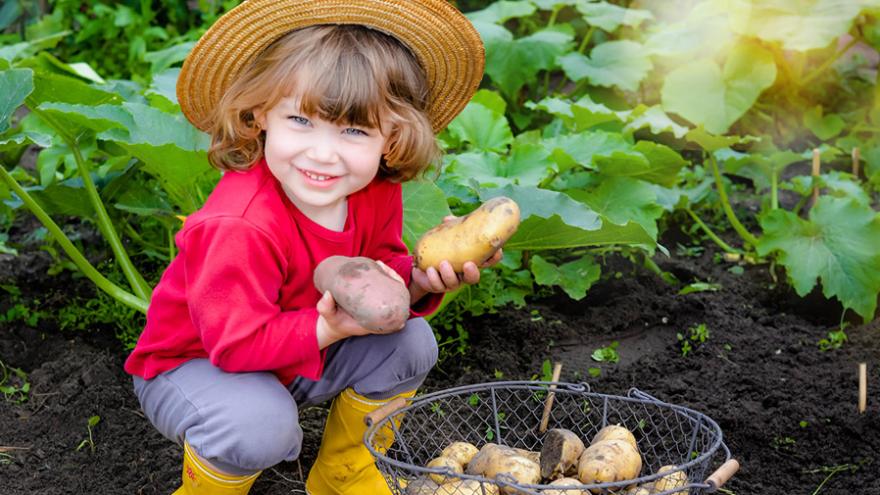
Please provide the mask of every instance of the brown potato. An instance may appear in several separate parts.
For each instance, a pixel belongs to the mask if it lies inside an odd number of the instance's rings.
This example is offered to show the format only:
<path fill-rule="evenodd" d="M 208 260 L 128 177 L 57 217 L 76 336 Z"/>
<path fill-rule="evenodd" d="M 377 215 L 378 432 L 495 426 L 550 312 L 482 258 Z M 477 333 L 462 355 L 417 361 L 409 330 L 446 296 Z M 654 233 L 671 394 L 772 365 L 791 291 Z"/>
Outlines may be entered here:
<path fill-rule="evenodd" d="M 625 440 L 611 439 L 594 443 L 585 450 L 579 461 L 578 472 L 578 478 L 585 484 L 612 482 L 628 480 L 638 477 L 642 466 L 642 460 L 639 451 Z"/>
<path fill-rule="evenodd" d="M 559 489 L 546 489 L 540 493 L 544 495 L 585 495 L 584 490 L 572 488 L 563 489 Z M 550 483 L 551 486 L 577 486 L 581 484 L 580 481 L 574 478 L 565 477 L 556 480 Z"/>
<path fill-rule="evenodd" d="M 454 442 L 442 450 L 441 456 L 453 459 L 460 463 L 462 467 L 466 467 L 470 463 L 471 459 L 480 451 L 474 445 L 467 442 Z"/>
<path fill-rule="evenodd" d="M 358 257 L 330 256 L 321 262 L 314 271 L 313 282 L 318 291 L 322 293 L 329 290 L 336 303 L 365 328 L 378 333 L 390 333 L 401 329 L 409 318 L 410 296 L 408 288 L 400 281 L 386 274 L 376 262 L 368 258 Z"/>
<path fill-rule="evenodd" d="M 519 484 L 536 484 L 540 482 L 540 465 L 525 455 L 532 454 L 528 451 L 489 443 L 482 447 L 470 462 L 467 469 L 467 474 L 479 475 L 492 479 L 502 475 L 506 475 Z M 505 487 L 501 490 L 505 493 L 516 493 L 516 489 Z"/>
<path fill-rule="evenodd" d="M 540 455 L 541 474 L 543 478 L 550 479 L 571 474 L 577 469 L 578 460 L 585 448 L 583 441 L 572 431 L 565 429 L 550 429 L 545 436 Z"/>
<path fill-rule="evenodd" d="M 441 224 L 426 232 L 417 242 L 414 252 L 415 265 L 422 270 L 432 267 L 437 268 L 443 260 L 449 260 L 455 272 L 461 273 L 465 262 L 471 261 L 479 265 L 489 259 L 516 231 L 520 222 L 520 211 L 518 205 L 511 199 L 504 197 L 497 197 L 487 201 L 478 208 L 469 214 Z"/>
<path fill-rule="evenodd" d="M 428 468 L 445 468 L 456 474 L 462 474 L 464 471 L 462 465 L 457 460 L 450 458 L 441 456 L 431 460 L 426 466 Z M 428 476 L 435 482 L 441 484 L 457 479 L 456 478 L 436 473 L 432 473 Z"/>
<path fill-rule="evenodd" d="M 609 425 L 601 429 L 594 437 L 591 444 L 594 444 L 606 440 L 615 439 L 624 440 L 631 444 L 634 448 L 638 450 L 637 442 L 631 431 L 624 427 L 618 424 L 619 425 Z"/>
<path fill-rule="evenodd" d="M 689 481 L 687 475 L 684 471 L 677 471 L 678 466 L 672 465 L 661 466 L 657 472 L 658 473 L 670 473 L 660 478 L 654 482 L 654 492 L 658 493 L 672 489 L 685 487 Z M 678 495 L 678 494 L 685 495 L 689 493 L 688 488 L 670 493 Z"/>
<path fill-rule="evenodd" d="M 468 474 L 475 475 L 483 475 L 486 470 L 491 459 L 495 451 L 507 447 L 502 447 L 494 443 L 488 443 L 483 445 L 483 446 L 478 452 L 470 461 L 465 472 Z"/>

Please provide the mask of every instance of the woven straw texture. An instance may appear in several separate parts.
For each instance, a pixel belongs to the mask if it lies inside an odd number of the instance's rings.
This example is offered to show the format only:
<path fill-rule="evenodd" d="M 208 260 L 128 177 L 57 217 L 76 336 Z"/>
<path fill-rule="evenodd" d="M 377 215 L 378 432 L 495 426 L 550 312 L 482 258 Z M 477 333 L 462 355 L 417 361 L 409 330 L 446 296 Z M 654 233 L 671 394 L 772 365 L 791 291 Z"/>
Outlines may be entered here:
<path fill-rule="evenodd" d="M 177 84 L 177 96 L 184 115 L 199 129 L 206 130 L 210 127 L 210 113 L 235 77 L 258 54 L 276 40 L 292 30 L 320 24 L 361 24 L 396 37 L 411 49 L 425 70 L 430 88 L 428 112 L 434 131 L 439 132 L 464 108 L 476 90 L 483 75 L 484 49 L 479 35 L 471 23 L 446 0 L 247 0 L 220 18 L 201 38 L 185 61 Z"/>

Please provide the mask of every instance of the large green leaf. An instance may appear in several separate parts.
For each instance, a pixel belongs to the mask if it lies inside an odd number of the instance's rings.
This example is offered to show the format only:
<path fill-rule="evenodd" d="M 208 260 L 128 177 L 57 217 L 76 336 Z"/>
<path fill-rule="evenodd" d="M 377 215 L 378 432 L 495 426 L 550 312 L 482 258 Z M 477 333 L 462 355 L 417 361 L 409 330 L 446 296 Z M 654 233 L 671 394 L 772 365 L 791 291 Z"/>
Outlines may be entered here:
<path fill-rule="evenodd" d="M 837 114 L 831 114 L 825 115 L 821 105 L 818 105 L 805 111 L 804 116 L 804 125 L 817 137 L 821 140 L 826 141 L 831 139 L 840 134 L 846 125 L 842 117 Z"/>
<path fill-rule="evenodd" d="M 481 10 L 468 13 L 467 16 L 472 22 L 483 22 L 501 24 L 510 19 L 530 16 L 536 11 L 536 7 L 530 1 L 526 0 L 511 1 L 507 0 L 502 0 L 491 3 L 488 7 Z"/>
<path fill-rule="evenodd" d="M 493 186 L 498 187 L 510 184 L 514 184 L 526 186 L 538 186 L 555 168 L 554 164 L 549 158 L 549 153 L 543 145 L 529 143 L 516 144 L 512 149 L 510 156 L 504 157 L 488 152 L 480 152 L 464 153 L 453 157 L 448 171 L 465 182 L 469 180 L 474 180 L 482 186 Z"/>
<path fill-rule="evenodd" d="M 599 27 L 608 32 L 612 32 L 622 25 L 636 27 L 643 22 L 652 19 L 653 15 L 648 11 L 631 8 L 625 8 L 602 1 L 597 3 L 578 2 L 576 5 L 577 10 L 583 14 L 585 20 L 591 25 Z"/>
<path fill-rule="evenodd" d="M 592 85 L 611 87 L 615 86 L 628 91 L 634 91 L 638 89 L 640 83 L 652 68 L 652 64 L 644 47 L 639 43 L 628 40 L 605 42 L 593 48 L 589 57 L 576 52 L 567 53 L 558 59 L 560 65 L 568 78 L 575 82 L 587 78 Z"/>
<path fill-rule="evenodd" d="M 536 103 L 532 102 L 526 102 L 527 108 L 541 110 L 560 118 L 567 128 L 575 132 L 583 131 L 604 123 L 616 121 L 622 121 L 629 115 L 629 111 L 615 111 L 602 104 L 593 102 L 587 94 L 575 102 L 569 102 L 560 98 L 554 97 L 545 98 Z"/>
<path fill-rule="evenodd" d="M 34 91 L 27 99 L 28 106 L 35 107 L 45 102 L 60 102 L 83 105 L 120 104 L 123 100 L 119 95 L 99 89 L 76 78 L 37 69 L 34 73 Z"/>
<path fill-rule="evenodd" d="M 780 177 L 783 171 L 792 164 L 803 161 L 803 157 L 799 154 L 788 150 L 783 150 L 765 154 L 754 153 L 737 155 L 717 152 L 716 156 L 723 157 L 722 161 L 725 172 L 751 179 L 754 183 L 756 190 L 760 192 L 769 189 L 772 184 L 773 177 Z"/>
<path fill-rule="evenodd" d="M 562 135 L 544 140 L 544 145 L 558 165 L 561 171 L 580 165 L 581 166 L 591 168 L 596 156 L 609 156 L 617 151 L 625 151 L 631 149 L 632 145 L 621 134 L 602 131 L 586 131 L 579 133 Z"/>
<path fill-rule="evenodd" d="M 10 126 L 10 119 L 13 113 L 18 108 L 22 105 L 26 97 L 34 90 L 33 77 L 33 72 L 28 69 L 10 69 L 0 71 L 0 133 L 5 132 Z"/>
<path fill-rule="evenodd" d="M 664 110 L 678 114 L 695 124 L 703 124 L 708 131 L 717 134 L 724 134 L 733 123 L 749 110 L 760 94 L 774 82 L 776 77 L 776 67 L 772 53 L 756 45 L 741 45 L 731 51 L 722 70 L 712 59 L 702 59 L 685 65 L 669 73 L 662 88 L 662 103 Z"/>
<path fill-rule="evenodd" d="M 443 191 L 431 182 L 423 180 L 416 180 L 403 183 L 402 193 L 404 213 L 403 240 L 412 251 L 418 239 L 428 230 L 441 223 L 444 217 L 451 214 Z"/>
<path fill-rule="evenodd" d="M 826 47 L 840 36 L 847 33 L 862 7 L 861 2 L 857 0 L 730 0 L 729 11 L 733 30 L 741 34 L 758 37 L 764 40 L 781 42 L 785 49 L 802 51 Z"/>
<path fill-rule="evenodd" d="M 687 163 L 679 154 L 667 146 L 647 141 L 640 141 L 630 150 L 615 151 L 605 156 L 597 156 L 594 160 L 597 170 L 606 175 L 630 177 L 669 187 L 673 186 L 677 180 L 678 171 Z"/>
<path fill-rule="evenodd" d="M 633 220 L 641 225 L 652 238 L 657 239 L 657 221 L 663 213 L 663 209 L 658 203 L 654 188 L 650 184 L 627 177 L 609 177 L 602 181 L 598 187 L 588 191 L 580 190 L 568 191 L 569 195 L 581 202 L 586 204 L 598 213 L 616 224 L 621 225 Z"/>
<path fill-rule="evenodd" d="M 685 13 L 677 10 L 673 16 L 674 22 L 661 22 L 653 23 L 644 42 L 644 46 L 651 54 L 680 59 L 687 57 L 695 59 L 722 53 L 731 42 L 732 37 L 726 12 L 727 8 L 725 1 L 703 0 L 695 3 L 694 7 Z"/>
<path fill-rule="evenodd" d="M 624 128 L 625 132 L 633 133 L 644 128 L 649 128 L 652 134 L 657 135 L 665 132 L 669 132 L 679 139 L 683 137 L 688 133 L 689 129 L 676 123 L 658 106 L 645 107 L 645 105 L 639 104 L 627 117 L 627 123 Z"/>
<path fill-rule="evenodd" d="M 828 298 L 835 297 L 846 307 L 852 309 L 867 321 L 874 317 L 880 287 L 880 216 L 870 208 L 851 199 L 837 198 L 823 196 L 810 211 L 809 220 L 805 220 L 790 212 L 782 210 L 773 210 L 759 219 L 764 233 L 757 246 L 758 255 L 764 256 L 776 252 L 779 261 L 785 268 L 793 286 L 799 295 L 804 296 L 812 290 L 817 280 L 821 281 L 823 294 Z"/>
<path fill-rule="evenodd" d="M 501 36 L 488 38 L 484 35 L 486 54 L 486 72 L 505 94 L 512 97 L 526 84 L 535 82 L 538 71 L 554 68 L 557 57 L 569 50 L 573 36 L 571 29 L 560 28 L 543 30 L 515 40 L 505 39 Z"/>
<path fill-rule="evenodd" d="M 534 255 L 530 260 L 530 268 L 535 278 L 536 283 L 546 286 L 560 286 L 572 299 L 579 300 L 583 298 L 594 282 L 598 281 L 601 273 L 601 268 L 592 257 L 584 257 L 558 266 L 551 263 L 539 255 Z"/>
<path fill-rule="evenodd" d="M 492 110 L 478 103 L 470 102 L 465 108 L 448 126 L 448 131 L 460 141 L 471 144 L 476 150 L 493 151 L 505 151 L 514 138 L 508 122 L 503 114 Z"/>
<path fill-rule="evenodd" d="M 520 206 L 522 222 L 517 232 L 506 244 L 508 248 L 518 250 L 560 249 L 587 246 L 636 245 L 650 250 L 655 244 L 654 240 L 638 223 L 631 221 L 623 225 L 618 225 L 601 216 L 585 204 L 579 202 L 560 192 L 534 188 L 509 185 L 501 188 L 480 191 L 480 201 L 485 201 L 493 197 L 505 196 L 514 200 Z"/>

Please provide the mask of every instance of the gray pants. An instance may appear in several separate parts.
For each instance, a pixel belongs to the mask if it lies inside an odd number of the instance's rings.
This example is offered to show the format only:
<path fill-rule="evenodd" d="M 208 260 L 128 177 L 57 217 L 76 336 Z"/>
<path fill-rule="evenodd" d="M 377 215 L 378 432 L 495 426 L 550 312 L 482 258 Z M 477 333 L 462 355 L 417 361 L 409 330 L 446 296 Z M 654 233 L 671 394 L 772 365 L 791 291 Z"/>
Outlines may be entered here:
<path fill-rule="evenodd" d="M 270 372 L 228 373 L 215 367 L 206 359 L 193 359 L 148 381 L 134 376 L 134 389 L 146 417 L 164 436 L 181 445 L 185 439 L 197 453 L 221 470 L 234 475 L 248 475 L 283 461 L 296 459 L 300 453 L 303 433 L 298 420 L 298 407 L 321 403 L 336 396 L 345 388 L 352 387 L 357 393 L 373 399 L 384 399 L 419 387 L 437 359 L 437 344 L 430 326 L 423 318 L 413 318 L 401 331 L 391 334 L 353 337 L 337 342 L 328 348 L 323 377 L 317 382 L 299 377 L 287 388 Z"/>

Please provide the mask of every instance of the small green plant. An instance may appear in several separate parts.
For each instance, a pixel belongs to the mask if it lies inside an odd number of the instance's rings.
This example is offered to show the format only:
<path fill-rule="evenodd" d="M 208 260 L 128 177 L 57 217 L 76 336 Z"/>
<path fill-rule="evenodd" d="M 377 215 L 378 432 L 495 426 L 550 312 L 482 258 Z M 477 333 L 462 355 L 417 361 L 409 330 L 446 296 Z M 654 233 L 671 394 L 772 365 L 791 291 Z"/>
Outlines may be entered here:
<path fill-rule="evenodd" d="M 784 449 L 788 447 L 792 447 L 796 445 L 796 440 L 789 436 L 777 436 L 772 439 L 771 446 L 777 450 Z"/>
<path fill-rule="evenodd" d="M 95 453 L 95 444 L 93 438 L 93 428 L 100 422 L 101 418 L 97 415 L 93 415 L 88 419 L 87 424 L 88 437 L 85 439 L 77 446 L 76 451 L 79 451 L 87 445 L 89 446 L 91 453 Z"/>
<path fill-rule="evenodd" d="M 505 375 L 504 375 L 503 371 L 496 369 L 494 371 L 494 378 L 498 380 L 499 380 L 503 379 Z"/>
<path fill-rule="evenodd" d="M 17 302 L 4 313 L 0 315 L 0 323 L 5 323 L 22 322 L 29 327 L 34 328 L 42 318 L 43 320 L 49 315 L 45 312 L 32 309 L 23 303 L 21 302 Z M 39 305 L 39 301 L 35 300 L 34 303 Z"/>
<path fill-rule="evenodd" d="M 841 348 L 848 339 L 847 335 L 842 328 L 828 333 L 828 339 L 824 338 L 818 341 L 819 350 L 823 352 Z"/>
<path fill-rule="evenodd" d="M 506 413 L 502 412 L 498 412 L 496 415 L 498 425 L 500 430 L 503 430 L 507 428 L 504 424 L 504 421 L 506 417 Z M 495 436 L 495 431 L 492 425 L 487 425 L 485 432 L 485 438 L 490 441 L 494 440 Z"/>
<path fill-rule="evenodd" d="M 434 402 L 431 406 L 430 411 L 434 414 L 438 416 L 443 417 L 446 413 L 443 411 L 439 402 Z"/>
<path fill-rule="evenodd" d="M 26 402 L 29 396 L 30 384 L 27 380 L 27 376 L 25 372 L 18 368 L 8 367 L 0 360 L 0 391 L 4 396 L 5 400 L 19 404 Z"/>
<path fill-rule="evenodd" d="M 709 331 L 705 323 L 701 323 L 701 324 L 690 327 L 685 334 L 681 332 L 677 333 L 677 339 L 680 343 L 681 353 L 683 357 L 685 357 L 706 341 L 709 337 Z"/>
<path fill-rule="evenodd" d="M 620 342 L 614 341 L 611 344 L 605 347 L 594 350 L 591 356 L 593 360 L 598 362 L 615 363 L 619 362 L 620 358 L 618 351 L 617 350 Z"/>
<path fill-rule="evenodd" d="M 479 404 L 480 400 L 479 395 L 475 393 L 474 393 L 469 396 L 468 401 L 468 402 L 471 407 L 475 407 Z"/>
<path fill-rule="evenodd" d="M 825 484 L 835 475 L 842 472 L 848 472 L 852 474 L 859 470 L 863 465 L 870 462 L 860 461 L 859 464 L 847 464 L 832 466 L 823 466 L 817 469 L 803 471 L 804 474 L 828 474 L 812 493 L 811 495 L 817 495 Z"/>

